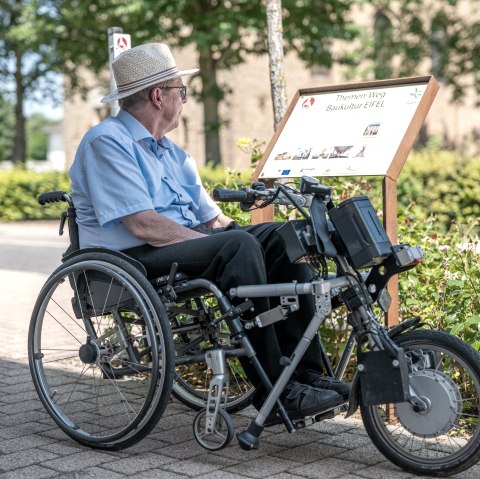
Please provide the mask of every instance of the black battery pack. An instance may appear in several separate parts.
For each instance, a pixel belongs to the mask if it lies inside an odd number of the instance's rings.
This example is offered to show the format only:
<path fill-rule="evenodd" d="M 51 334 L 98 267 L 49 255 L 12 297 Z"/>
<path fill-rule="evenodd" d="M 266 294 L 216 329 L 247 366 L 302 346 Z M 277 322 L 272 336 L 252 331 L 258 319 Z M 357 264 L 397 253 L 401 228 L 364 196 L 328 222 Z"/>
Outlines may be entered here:
<path fill-rule="evenodd" d="M 368 268 L 381 263 L 387 257 L 392 253 L 391 248 L 391 243 L 368 197 L 364 196 L 353 197 L 341 203 L 336 207 L 329 210 L 329 215 L 338 235 L 342 242 L 348 254 L 351 263 L 356 269 Z"/>

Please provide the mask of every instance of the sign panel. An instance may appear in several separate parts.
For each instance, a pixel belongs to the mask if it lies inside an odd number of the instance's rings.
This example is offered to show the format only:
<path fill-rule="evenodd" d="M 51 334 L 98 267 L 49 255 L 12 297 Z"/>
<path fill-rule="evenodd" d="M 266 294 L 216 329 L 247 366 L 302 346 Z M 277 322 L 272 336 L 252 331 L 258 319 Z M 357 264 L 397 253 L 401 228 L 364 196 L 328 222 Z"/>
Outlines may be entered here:
<path fill-rule="evenodd" d="M 412 82 L 386 81 L 373 82 L 349 86 L 345 85 L 337 89 L 325 88 L 299 90 L 289 109 L 277 135 L 273 139 L 262 162 L 263 166 L 257 178 L 300 177 L 304 175 L 325 177 L 332 176 L 381 176 L 386 174 L 418 109 L 428 85 L 424 77 Z"/>
<path fill-rule="evenodd" d="M 113 33 L 113 59 L 117 58 L 122 52 L 131 48 L 131 37 L 129 34 L 117 33 Z"/>

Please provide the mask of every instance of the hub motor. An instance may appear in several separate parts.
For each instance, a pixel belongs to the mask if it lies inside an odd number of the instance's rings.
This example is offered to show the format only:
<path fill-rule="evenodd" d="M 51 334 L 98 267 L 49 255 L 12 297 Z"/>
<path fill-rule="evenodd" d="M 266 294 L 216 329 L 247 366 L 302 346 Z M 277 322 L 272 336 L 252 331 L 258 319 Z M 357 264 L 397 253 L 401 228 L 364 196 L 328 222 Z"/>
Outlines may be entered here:
<path fill-rule="evenodd" d="M 442 372 L 437 370 L 426 369 L 410 374 L 410 383 L 417 395 L 428 404 L 427 410 L 420 412 L 415 412 L 412 405 L 408 402 L 400 403 L 396 403 L 395 408 L 396 414 L 401 424 L 412 434 L 428 438 L 439 436 L 449 431 L 458 422 L 462 409 L 462 398 L 458 389 L 453 380 Z"/>

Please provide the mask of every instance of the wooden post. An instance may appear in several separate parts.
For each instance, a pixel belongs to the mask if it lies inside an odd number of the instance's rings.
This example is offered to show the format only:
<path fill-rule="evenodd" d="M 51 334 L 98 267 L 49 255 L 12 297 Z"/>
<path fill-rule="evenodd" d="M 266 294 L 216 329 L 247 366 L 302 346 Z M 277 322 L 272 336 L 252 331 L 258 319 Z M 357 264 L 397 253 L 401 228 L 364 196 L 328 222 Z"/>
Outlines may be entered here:
<path fill-rule="evenodd" d="M 262 209 L 257 209 L 252 211 L 252 224 L 256 224 L 274 221 L 274 205 L 270 205 Z M 267 189 L 273 186 L 273 181 L 269 180 L 263 181 Z M 258 182 L 258 179 L 253 180 Z"/>
<path fill-rule="evenodd" d="M 398 212 L 397 207 L 397 182 L 393 178 L 385 177 L 383 181 L 383 221 L 386 232 L 392 244 L 395 245 L 398 243 L 398 229 L 397 216 Z M 392 302 L 389 310 L 386 314 L 386 324 L 390 327 L 399 323 L 398 281 L 398 276 L 395 276 L 389 280 L 388 287 L 388 291 L 392 298 Z"/>

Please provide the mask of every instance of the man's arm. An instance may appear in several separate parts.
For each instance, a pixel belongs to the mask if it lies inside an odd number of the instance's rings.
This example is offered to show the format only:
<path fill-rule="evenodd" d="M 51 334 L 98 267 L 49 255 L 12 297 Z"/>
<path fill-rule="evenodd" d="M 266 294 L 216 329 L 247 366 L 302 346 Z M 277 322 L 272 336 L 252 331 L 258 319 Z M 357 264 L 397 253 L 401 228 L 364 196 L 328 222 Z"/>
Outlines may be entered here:
<path fill-rule="evenodd" d="M 204 223 L 206 226 L 214 228 L 220 228 L 225 227 L 233 221 L 235 221 L 227 216 L 222 212 L 217 216 L 207 222 Z"/>
<path fill-rule="evenodd" d="M 145 210 L 126 216 L 122 218 L 123 223 L 128 230 L 136 237 L 144 242 L 156 247 L 161 247 L 180 242 L 205 236 L 205 235 L 178 224 L 153 210 Z"/>

